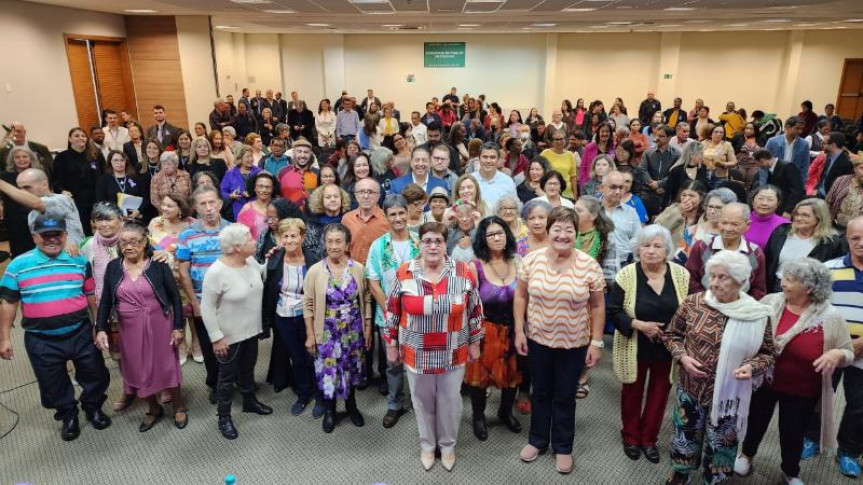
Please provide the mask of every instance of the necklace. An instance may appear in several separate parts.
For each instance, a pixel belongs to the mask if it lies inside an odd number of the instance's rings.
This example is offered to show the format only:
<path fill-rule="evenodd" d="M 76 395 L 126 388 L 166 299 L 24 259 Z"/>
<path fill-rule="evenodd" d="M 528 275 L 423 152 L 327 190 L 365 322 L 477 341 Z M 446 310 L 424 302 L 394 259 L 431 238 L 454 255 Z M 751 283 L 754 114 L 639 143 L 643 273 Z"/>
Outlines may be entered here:
<path fill-rule="evenodd" d="M 492 271 L 496 278 L 503 283 L 508 279 L 510 272 L 510 266 L 508 262 L 504 261 L 504 263 L 506 266 L 506 271 L 503 276 L 499 273 L 495 266 L 493 262 L 489 261 L 488 266 Z"/>

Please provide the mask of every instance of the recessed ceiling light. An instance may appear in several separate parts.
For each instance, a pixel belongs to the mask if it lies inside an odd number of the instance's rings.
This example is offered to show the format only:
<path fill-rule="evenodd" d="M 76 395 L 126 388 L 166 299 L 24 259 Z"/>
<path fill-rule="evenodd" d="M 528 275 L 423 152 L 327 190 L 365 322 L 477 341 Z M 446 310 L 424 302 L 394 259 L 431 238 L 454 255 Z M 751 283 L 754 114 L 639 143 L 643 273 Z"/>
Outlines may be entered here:
<path fill-rule="evenodd" d="M 821 23 L 801 23 L 799 24 L 794 24 L 794 27 L 809 27 L 819 25 L 821 25 Z"/>
<path fill-rule="evenodd" d="M 694 20 L 688 20 L 684 22 L 687 24 L 700 24 L 708 23 L 712 22 L 709 20 L 700 19 L 696 19 Z"/>
<path fill-rule="evenodd" d="M 347 0 L 350 2 L 348 3 L 357 4 L 384 4 L 389 2 L 386 0 Z"/>
<path fill-rule="evenodd" d="M 592 25 L 594 26 L 589 26 L 589 28 L 594 29 L 604 29 L 609 27 L 606 25 Z"/>
<path fill-rule="evenodd" d="M 863 18 L 855 18 L 853 19 L 848 19 L 844 20 L 844 22 L 855 23 L 863 23 Z"/>
<path fill-rule="evenodd" d="M 479 24 L 460 24 L 457 26 L 462 27 L 478 27 L 481 25 Z"/>
<path fill-rule="evenodd" d="M 682 12 L 695 10 L 695 8 L 693 7 L 669 7 L 664 9 L 666 11 L 678 11 Z"/>
<path fill-rule="evenodd" d="M 244 4 L 268 4 L 273 3 L 269 0 L 229 0 L 233 3 Z"/>
<path fill-rule="evenodd" d="M 557 25 L 556 23 L 533 23 L 532 26 L 535 27 L 553 27 Z"/>
<path fill-rule="evenodd" d="M 736 23 L 732 24 L 726 24 L 723 26 L 728 27 L 745 27 L 750 25 L 751 24 L 743 23 Z"/>
<path fill-rule="evenodd" d="M 331 25 L 332 24 L 324 23 L 307 23 L 306 25 L 310 27 L 330 27 Z"/>
<path fill-rule="evenodd" d="M 605 24 L 610 25 L 630 25 L 634 22 L 626 21 L 611 21 L 613 22 L 608 22 Z"/>
<path fill-rule="evenodd" d="M 680 24 L 662 24 L 655 26 L 661 28 L 666 28 L 679 27 L 682 25 Z"/>
<path fill-rule="evenodd" d="M 238 29 L 239 27 L 234 26 L 222 25 L 216 25 L 215 28 L 220 29 Z"/>
<path fill-rule="evenodd" d="M 566 8 L 561 11 L 564 12 L 571 13 L 582 12 L 588 12 L 598 10 L 595 8 L 581 8 L 569 7 L 571 8 Z"/>
<path fill-rule="evenodd" d="M 136 13 L 140 14 L 147 13 L 157 13 L 157 11 L 156 10 L 148 9 L 127 9 L 123 11 L 129 13 Z"/>
<path fill-rule="evenodd" d="M 715 30 L 713 29 L 700 29 L 697 31 L 702 32 L 711 32 Z"/>
<path fill-rule="evenodd" d="M 382 27 L 386 27 L 390 28 L 397 27 L 401 27 L 405 24 L 383 24 Z"/>
<path fill-rule="evenodd" d="M 767 19 L 762 21 L 762 22 L 767 23 L 786 23 L 792 21 L 788 19 Z"/>
<path fill-rule="evenodd" d="M 275 14 L 290 14 L 297 13 L 293 10 L 289 9 L 265 9 L 267 10 L 263 10 L 263 12 Z"/>

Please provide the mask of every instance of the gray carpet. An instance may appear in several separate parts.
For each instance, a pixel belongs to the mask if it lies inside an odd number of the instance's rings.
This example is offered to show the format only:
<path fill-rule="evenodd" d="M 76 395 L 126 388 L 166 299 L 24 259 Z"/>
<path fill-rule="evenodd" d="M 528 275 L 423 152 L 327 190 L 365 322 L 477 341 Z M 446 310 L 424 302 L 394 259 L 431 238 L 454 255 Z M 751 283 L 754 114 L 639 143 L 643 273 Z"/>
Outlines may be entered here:
<path fill-rule="evenodd" d="M 236 474 L 239 485 L 282 483 L 316 484 L 515 483 L 662 484 L 668 473 L 667 445 L 670 423 L 667 418 L 659 439 L 663 460 L 658 466 L 643 460 L 631 461 L 623 455 L 619 442 L 619 383 L 612 373 L 609 348 L 599 368 L 590 374 L 591 392 L 588 398 L 578 401 L 574 474 L 563 478 L 555 472 L 550 453 L 530 465 L 521 463 L 516 456 L 526 440 L 526 431 L 517 437 L 504 428 L 494 417 L 500 394 L 494 391 L 489 401 L 489 440 L 481 443 L 471 434 L 470 403 L 466 398 L 455 471 L 447 473 L 438 462 L 429 473 L 421 470 L 414 414 L 408 413 L 393 429 L 385 430 L 380 423 L 387 405 L 374 386 L 358 394 L 359 405 L 366 417 L 366 427 L 356 428 L 345 418 L 329 436 L 322 432 L 320 420 L 312 420 L 309 407 L 304 415 L 295 418 L 287 412 L 295 397 L 289 390 L 274 395 L 270 387 L 262 384 L 259 398 L 277 409 L 272 416 L 263 417 L 235 412 L 235 422 L 241 436 L 231 443 L 218 434 L 214 408 L 207 402 L 203 366 L 190 361 L 183 367 L 190 422 L 186 430 L 176 430 L 171 420 L 163 420 L 146 434 L 136 431 L 147 405 L 140 402 L 120 414 L 105 409 L 114 421 L 112 427 L 98 432 L 82 419 L 82 434 L 77 441 L 66 443 L 59 439 L 59 423 L 53 420 L 51 412 L 40 407 L 38 391 L 21 341 L 21 330 L 14 330 L 16 357 L 12 362 L 0 361 L 0 435 L 10 433 L 0 440 L 0 484 L 89 484 L 152 483 L 216 485 L 222 483 L 226 474 Z M 756 461 L 756 474 L 747 479 L 733 479 L 730 483 L 773 484 L 783 483 L 779 465 L 778 438 L 774 420 Z M 841 476 L 831 458 L 821 456 L 803 463 L 802 477 L 807 484 L 842 484 L 856 482 Z M 117 364 L 107 361 L 112 377 L 109 402 L 119 397 L 122 391 Z M 256 379 L 262 383 L 268 362 L 270 340 L 262 344 Z M 16 427 L 9 432 L 16 420 L 11 410 L 21 415 Z M 519 416 L 526 430 L 530 417 Z M 845 401 L 840 397 L 839 410 Z"/>

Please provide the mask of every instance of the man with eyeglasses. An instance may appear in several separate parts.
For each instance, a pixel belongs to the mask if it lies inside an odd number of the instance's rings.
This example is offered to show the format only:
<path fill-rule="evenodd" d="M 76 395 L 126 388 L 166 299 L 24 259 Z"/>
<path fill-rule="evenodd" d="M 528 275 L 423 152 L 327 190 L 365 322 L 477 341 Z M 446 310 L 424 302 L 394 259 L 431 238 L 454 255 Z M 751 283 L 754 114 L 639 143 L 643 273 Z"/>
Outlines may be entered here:
<path fill-rule="evenodd" d="M 68 361 L 74 362 L 76 378 L 82 389 L 79 399 L 88 421 L 99 431 L 111 426 L 111 420 L 101 410 L 109 386 L 110 378 L 101 353 L 94 344 L 91 316 L 96 314 L 95 287 L 91 266 L 83 256 L 72 256 L 64 250 L 67 242 L 66 224 L 63 219 L 50 214 L 36 216 L 30 225 L 30 231 L 37 248 L 13 259 L 0 282 L 0 358 L 10 361 L 13 357 L 11 330 L 20 302 L 22 315 L 21 326 L 24 331 L 24 345 L 38 383 L 42 405 L 55 411 L 54 418 L 62 422 L 61 437 L 64 441 L 73 441 L 79 436 L 78 403 L 75 398 L 75 391 L 67 370 Z"/>
<path fill-rule="evenodd" d="M 861 468 L 858 458 L 863 452 L 863 217 L 858 216 L 850 221 L 847 226 L 846 238 L 849 248 L 849 253 L 843 257 L 831 260 L 825 263 L 831 274 L 833 283 L 831 303 L 839 309 L 849 326 L 854 354 L 854 362 L 843 369 L 838 369 L 833 381 L 834 388 L 838 386 L 840 379 L 844 379 L 844 390 L 846 403 L 843 415 L 838 431 L 838 452 L 837 459 L 841 474 L 854 478 L 861 476 Z M 804 440 L 802 459 L 808 459 L 819 453 L 821 432 L 820 425 L 820 415 L 815 415 L 811 421 Z"/>
<path fill-rule="evenodd" d="M 625 188 L 623 176 L 621 172 L 614 170 L 604 176 L 601 187 L 602 197 L 601 201 L 602 207 L 606 214 L 614 223 L 614 229 L 608 238 L 613 241 L 618 262 L 625 263 L 631 253 L 631 241 L 637 236 L 641 229 L 641 223 L 637 212 L 630 206 L 622 202 L 622 198 Z"/>
<path fill-rule="evenodd" d="M 380 185 L 374 178 L 369 177 L 359 180 L 355 185 L 354 191 L 358 204 L 358 208 L 347 213 L 342 217 L 342 222 L 351 231 L 351 241 L 349 245 L 349 252 L 352 259 L 365 265 L 370 247 L 374 240 L 386 233 L 389 228 L 389 224 L 383 211 L 379 205 L 381 190 Z"/>
<path fill-rule="evenodd" d="M 447 145 L 440 144 L 434 147 L 431 154 L 431 175 L 444 181 L 448 192 L 451 193 L 458 178 L 458 175 L 448 168 L 451 160 L 451 152 Z"/>

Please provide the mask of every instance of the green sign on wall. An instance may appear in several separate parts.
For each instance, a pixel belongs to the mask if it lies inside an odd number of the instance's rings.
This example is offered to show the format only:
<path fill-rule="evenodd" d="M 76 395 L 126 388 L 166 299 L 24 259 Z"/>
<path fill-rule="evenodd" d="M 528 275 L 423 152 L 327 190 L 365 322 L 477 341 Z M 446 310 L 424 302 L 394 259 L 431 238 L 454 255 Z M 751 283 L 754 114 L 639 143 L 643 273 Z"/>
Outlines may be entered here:
<path fill-rule="evenodd" d="M 465 67 L 465 58 L 466 42 L 424 42 L 424 67 L 428 68 L 451 67 Z"/>

